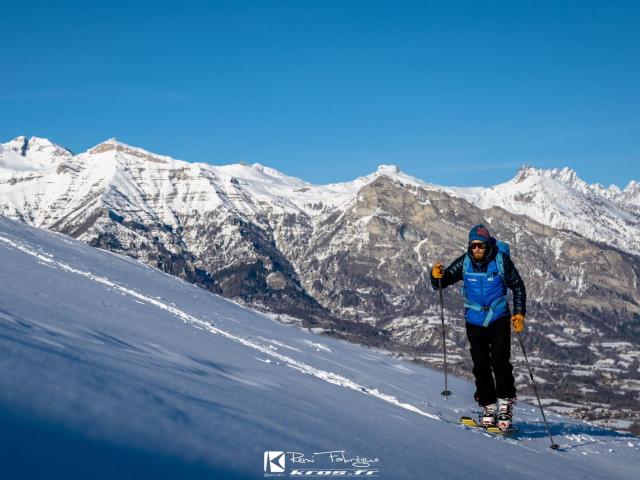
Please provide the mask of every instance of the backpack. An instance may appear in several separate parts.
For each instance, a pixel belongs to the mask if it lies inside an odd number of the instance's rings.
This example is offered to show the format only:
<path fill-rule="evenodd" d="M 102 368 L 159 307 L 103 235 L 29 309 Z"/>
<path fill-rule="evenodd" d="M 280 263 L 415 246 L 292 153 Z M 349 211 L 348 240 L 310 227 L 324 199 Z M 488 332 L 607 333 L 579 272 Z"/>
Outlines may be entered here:
<path fill-rule="evenodd" d="M 464 285 L 461 289 L 462 296 L 465 300 L 465 307 L 467 310 L 465 314 L 466 321 L 476 325 L 487 326 L 508 307 L 507 302 L 506 288 L 504 285 L 505 278 L 504 265 L 504 255 L 510 256 L 510 247 L 506 242 L 492 238 L 498 250 L 495 259 L 497 273 L 501 279 L 502 288 L 505 289 L 504 294 L 495 298 L 489 306 L 484 306 L 471 300 L 467 294 L 467 290 Z M 486 277 L 490 273 L 470 273 L 474 271 L 471 265 L 471 260 L 468 253 L 464 257 L 463 276 L 470 275 L 476 277 Z"/>
<path fill-rule="evenodd" d="M 499 254 L 496 255 L 496 260 L 498 267 L 500 273 L 504 281 L 504 268 L 503 259 L 502 255 L 498 255 L 501 253 L 510 257 L 510 247 L 508 243 L 502 240 L 494 239 Z"/>

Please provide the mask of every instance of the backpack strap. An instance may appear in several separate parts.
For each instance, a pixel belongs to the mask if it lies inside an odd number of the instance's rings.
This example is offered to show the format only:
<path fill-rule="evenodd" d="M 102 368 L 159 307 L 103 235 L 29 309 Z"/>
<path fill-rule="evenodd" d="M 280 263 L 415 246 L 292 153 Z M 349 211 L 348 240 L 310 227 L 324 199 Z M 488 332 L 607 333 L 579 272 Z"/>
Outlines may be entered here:
<path fill-rule="evenodd" d="M 477 311 L 486 312 L 486 314 L 483 323 L 484 327 L 488 326 L 493 318 L 495 311 L 496 311 L 504 307 L 507 303 L 507 295 L 502 296 L 497 298 L 487 307 L 482 306 L 474 302 L 470 302 L 469 300 L 465 300 L 464 307 Z"/>
<path fill-rule="evenodd" d="M 504 264 L 503 253 L 499 251 L 497 252 L 495 259 L 498 270 L 504 282 L 505 277 L 504 273 Z"/>
<path fill-rule="evenodd" d="M 503 280 L 505 278 L 503 253 L 499 250 L 496 255 L 495 259 L 499 274 L 502 276 Z M 468 253 L 464 256 L 463 270 L 463 274 L 472 271 L 471 264 L 471 260 Z"/>
<path fill-rule="evenodd" d="M 469 257 L 469 254 L 467 253 L 464 258 L 463 265 L 463 276 L 472 268 L 471 265 L 471 261 Z M 466 290 L 464 286 L 464 281 L 463 284 L 460 289 L 460 292 L 463 298 L 466 302 Z"/>
<path fill-rule="evenodd" d="M 469 272 L 471 269 L 471 261 L 469 257 L 469 253 L 465 254 L 463 265 L 463 274 Z"/>

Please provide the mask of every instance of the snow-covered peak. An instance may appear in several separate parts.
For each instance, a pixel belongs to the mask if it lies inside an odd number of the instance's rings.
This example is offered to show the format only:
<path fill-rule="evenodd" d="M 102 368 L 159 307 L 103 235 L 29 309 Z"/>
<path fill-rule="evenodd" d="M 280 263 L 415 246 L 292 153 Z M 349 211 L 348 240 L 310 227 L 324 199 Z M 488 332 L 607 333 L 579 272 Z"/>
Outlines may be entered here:
<path fill-rule="evenodd" d="M 30 157 L 38 160 L 46 164 L 53 160 L 63 157 L 69 157 L 73 155 L 71 151 L 44 138 L 36 137 L 31 137 L 28 142 L 27 147 L 27 152 Z"/>
<path fill-rule="evenodd" d="M 519 169 L 515 176 L 511 181 L 515 183 L 520 183 L 530 177 L 539 176 L 540 170 L 534 167 L 527 165 L 522 165 Z"/>
<path fill-rule="evenodd" d="M 8 150 L 12 151 L 24 156 L 28 144 L 28 140 L 26 136 L 19 136 L 5 143 L 0 144 L 0 152 Z"/>
<path fill-rule="evenodd" d="M 549 169 L 540 169 L 529 166 L 522 166 L 513 179 L 489 188 L 442 188 L 449 193 L 465 199 L 482 209 L 500 207 L 512 213 L 523 215 L 555 228 L 571 230 L 591 239 L 604 242 L 631 252 L 640 252 L 640 219 L 633 209 L 640 205 L 640 195 L 624 195 L 618 187 L 612 186 L 606 188 L 599 184 L 590 185 L 581 179 L 574 170 L 568 167 Z"/>
<path fill-rule="evenodd" d="M 613 184 L 607 187 L 599 183 L 594 184 L 590 185 L 591 190 L 595 193 L 609 199 L 615 200 L 622 194 L 622 190 L 618 186 Z"/>
<path fill-rule="evenodd" d="M 125 143 L 118 140 L 117 137 L 110 137 L 96 145 L 96 147 L 103 145 L 120 146 L 122 146 L 130 148 L 139 148 Z"/>
<path fill-rule="evenodd" d="M 573 192 L 577 192 L 588 197 L 592 197 L 610 200 L 615 202 L 619 201 L 627 190 L 633 190 L 633 180 L 624 191 L 617 186 L 612 184 L 607 187 L 599 183 L 589 184 L 580 178 L 575 170 L 568 167 L 549 169 L 541 169 L 530 166 L 523 165 L 518 171 L 512 180 L 500 185 L 491 188 L 492 190 L 513 188 L 520 191 L 538 188 L 549 188 L 562 189 L 567 188 Z"/>
<path fill-rule="evenodd" d="M 575 170 L 571 168 L 567 167 L 561 168 L 556 168 L 549 171 L 550 176 L 559 180 L 566 184 L 572 185 L 580 182 L 584 183 L 578 176 Z"/>
<path fill-rule="evenodd" d="M 99 143 L 93 147 L 88 150 L 88 152 L 92 152 L 97 150 L 101 151 L 116 150 L 120 148 L 130 149 L 134 150 L 143 150 L 138 147 L 134 147 L 125 143 L 118 141 L 116 137 L 111 137 Z"/>
<path fill-rule="evenodd" d="M 72 153 L 67 149 L 58 145 L 45 138 L 37 137 L 33 136 L 29 138 L 23 135 L 21 135 L 4 144 L 0 144 L 0 148 L 7 150 L 11 150 L 16 152 L 23 156 L 27 156 L 28 152 L 45 152 L 49 154 Z"/>
<path fill-rule="evenodd" d="M 68 151 L 67 149 L 56 144 L 50 141 L 49 139 L 40 137 L 33 136 L 29 138 L 28 144 L 29 148 L 40 149 L 47 148 L 51 148 L 62 149 Z"/>
<path fill-rule="evenodd" d="M 58 164 L 62 160 L 69 158 L 73 156 L 72 152 L 65 148 L 53 143 L 47 139 L 38 137 L 33 137 L 19 136 L 8 142 L 0 145 L 0 167 L 12 171 L 28 171 L 46 169 Z"/>
<path fill-rule="evenodd" d="M 634 180 L 631 180 L 624 190 L 623 189 L 624 193 L 640 193 L 640 182 L 638 182 Z"/>
<path fill-rule="evenodd" d="M 615 198 L 618 203 L 628 208 L 640 213 L 640 183 L 632 180 Z"/>
<path fill-rule="evenodd" d="M 591 186 L 582 180 L 574 169 L 568 167 L 548 169 L 542 169 L 526 165 L 520 167 L 514 178 L 506 183 L 515 185 L 525 183 L 531 185 L 547 181 L 556 181 L 573 188 L 577 188 L 583 191 L 591 190 Z"/>
<path fill-rule="evenodd" d="M 378 166 L 377 171 L 378 174 L 383 175 L 383 174 L 392 176 L 401 172 L 398 166 L 394 165 L 383 165 L 385 164 Z"/>
<path fill-rule="evenodd" d="M 143 161 L 150 161 L 158 163 L 171 163 L 177 161 L 171 157 L 154 153 L 139 147 L 132 146 L 119 141 L 114 137 L 112 137 L 89 149 L 84 155 L 95 155 L 108 153 L 109 154 L 123 156 L 132 162 Z"/>
<path fill-rule="evenodd" d="M 355 193 L 365 186 L 379 178 L 382 177 L 388 178 L 403 185 L 413 185 L 411 186 L 433 189 L 439 187 L 427 183 L 417 178 L 402 172 L 398 166 L 394 165 L 387 165 L 383 164 L 378 166 L 377 171 L 362 177 L 360 177 L 353 181 L 340 184 L 329 184 L 332 186 L 343 185 L 343 188 L 347 188 L 351 190 Z"/>
<path fill-rule="evenodd" d="M 424 186 L 427 184 L 425 182 L 415 177 L 409 175 L 401 171 L 397 165 L 387 165 L 383 164 L 378 166 L 377 170 L 373 173 L 367 176 L 369 178 L 374 179 L 378 177 L 383 176 L 408 184 L 419 186 Z"/>
<path fill-rule="evenodd" d="M 299 178 L 288 176 L 273 168 L 267 167 L 259 163 L 249 164 L 243 162 L 219 166 L 209 167 L 218 174 L 222 176 L 227 176 L 232 177 L 247 184 L 254 182 L 284 186 L 300 187 L 308 184 Z"/>

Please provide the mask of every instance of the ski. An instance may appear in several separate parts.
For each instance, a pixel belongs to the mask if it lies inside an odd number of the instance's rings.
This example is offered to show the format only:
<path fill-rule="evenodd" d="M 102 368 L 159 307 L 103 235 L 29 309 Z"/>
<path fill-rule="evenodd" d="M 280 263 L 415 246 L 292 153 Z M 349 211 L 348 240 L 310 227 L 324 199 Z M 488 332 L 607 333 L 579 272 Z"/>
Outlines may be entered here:
<path fill-rule="evenodd" d="M 509 429 L 504 430 L 500 429 L 497 425 L 484 426 L 479 423 L 474 419 L 468 416 L 464 416 L 460 418 L 460 423 L 464 425 L 469 427 L 480 428 L 484 429 L 486 432 L 496 434 L 507 434 L 512 433 L 517 431 L 518 429 L 517 427 L 512 425 Z"/>

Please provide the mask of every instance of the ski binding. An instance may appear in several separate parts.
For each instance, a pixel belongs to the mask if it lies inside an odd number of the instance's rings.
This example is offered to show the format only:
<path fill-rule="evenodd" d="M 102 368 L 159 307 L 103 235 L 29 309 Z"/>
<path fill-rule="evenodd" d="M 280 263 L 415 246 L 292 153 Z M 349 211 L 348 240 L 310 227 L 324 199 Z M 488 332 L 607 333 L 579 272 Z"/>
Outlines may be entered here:
<path fill-rule="evenodd" d="M 479 423 L 474 419 L 468 416 L 464 416 L 460 418 L 460 423 L 464 425 L 469 427 L 480 428 L 484 429 L 486 432 L 496 434 L 507 434 L 512 433 L 517 431 L 518 429 L 517 427 L 512 425 L 509 429 L 503 430 L 496 425 L 485 426 Z"/>

